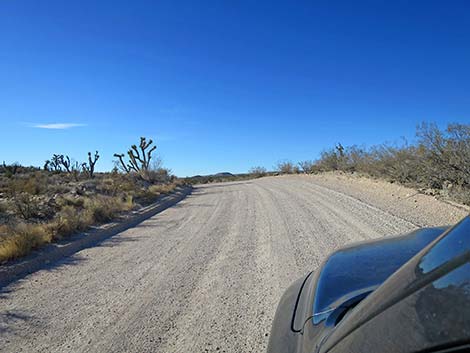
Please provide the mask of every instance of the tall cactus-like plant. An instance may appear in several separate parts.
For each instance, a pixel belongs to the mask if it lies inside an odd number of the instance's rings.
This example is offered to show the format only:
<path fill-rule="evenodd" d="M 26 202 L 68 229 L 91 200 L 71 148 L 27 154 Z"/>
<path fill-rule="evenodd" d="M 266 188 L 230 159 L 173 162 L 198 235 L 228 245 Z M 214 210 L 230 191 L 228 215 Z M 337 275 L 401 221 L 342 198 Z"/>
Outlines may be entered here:
<path fill-rule="evenodd" d="M 61 162 L 63 158 L 63 156 L 58 154 L 53 154 L 53 155 L 50 161 L 50 164 L 49 164 L 52 170 L 56 172 L 61 172 L 62 170 L 62 164 Z"/>
<path fill-rule="evenodd" d="M 84 172 L 88 174 L 89 178 L 91 178 L 91 180 L 94 176 L 94 172 L 96 163 L 100 157 L 98 152 L 97 150 L 92 158 L 92 152 L 88 152 L 88 163 L 82 163 L 82 168 Z"/>
<path fill-rule="evenodd" d="M 133 144 L 127 152 L 128 160 L 126 161 L 124 160 L 125 154 L 119 154 L 117 153 L 113 155 L 119 160 L 121 169 L 127 173 L 135 172 L 139 174 L 143 179 L 148 179 L 148 173 L 150 166 L 150 162 L 152 158 L 152 154 L 157 147 L 154 144 L 152 147 L 153 141 L 152 139 L 147 140 L 145 137 L 141 137 L 139 146 Z"/>
<path fill-rule="evenodd" d="M 67 173 L 71 173 L 71 161 L 69 156 L 60 155 L 60 160 L 59 158 L 60 163 L 65 169 Z"/>
<path fill-rule="evenodd" d="M 65 156 L 61 154 L 53 154 L 52 158 L 50 160 L 46 160 L 44 166 L 44 170 L 48 171 L 61 172 L 64 170 L 68 173 L 71 173 L 71 169 L 72 163 L 70 157 L 65 155 Z"/>

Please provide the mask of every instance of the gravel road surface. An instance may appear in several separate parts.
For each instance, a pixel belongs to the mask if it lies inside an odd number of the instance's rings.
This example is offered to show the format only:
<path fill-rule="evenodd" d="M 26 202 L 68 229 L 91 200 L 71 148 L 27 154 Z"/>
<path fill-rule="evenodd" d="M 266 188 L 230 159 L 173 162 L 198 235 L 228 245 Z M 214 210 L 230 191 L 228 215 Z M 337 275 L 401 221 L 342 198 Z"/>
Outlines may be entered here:
<path fill-rule="evenodd" d="M 315 270 L 330 252 L 346 243 L 402 233 L 416 228 L 416 217 L 406 217 L 406 213 L 396 214 L 382 199 L 375 203 L 369 195 L 365 201 L 323 185 L 308 177 L 271 177 L 250 181 L 200 186 L 185 200 L 140 224 L 115 236 L 95 247 L 83 250 L 44 270 L 32 274 L 0 290 L 0 352 L 265 352 L 272 320 L 279 298 L 291 282 L 311 270 Z"/>

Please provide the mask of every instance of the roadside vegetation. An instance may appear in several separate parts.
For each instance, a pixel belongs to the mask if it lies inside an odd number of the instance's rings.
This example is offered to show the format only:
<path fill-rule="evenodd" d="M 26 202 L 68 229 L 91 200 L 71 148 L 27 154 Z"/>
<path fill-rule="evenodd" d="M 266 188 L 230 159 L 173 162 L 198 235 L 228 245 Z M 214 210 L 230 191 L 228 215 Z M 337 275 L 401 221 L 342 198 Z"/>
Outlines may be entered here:
<path fill-rule="evenodd" d="M 126 154 L 116 154 L 116 167 L 109 173 L 99 173 L 94 170 L 100 158 L 99 151 L 89 152 L 85 162 L 80 163 L 63 154 L 55 154 L 45 163 L 43 168 L 25 167 L 18 164 L 0 166 L 0 263 L 28 254 L 31 250 L 64 238 L 76 232 L 83 231 L 92 226 L 111 221 L 124 212 L 139 208 L 154 202 L 159 195 L 170 192 L 182 182 L 171 175 L 170 171 L 162 167 L 160 161 L 153 156 L 155 149 L 152 140 L 141 138 L 140 144 L 131 146 Z"/>
<path fill-rule="evenodd" d="M 289 161 L 281 161 L 275 169 L 281 174 L 306 173 L 310 174 L 331 171 L 338 171 L 348 173 L 358 173 L 377 178 L 385 179 L 391 182 L 396 182 L 413 187 L 424 193 L 438 196 L 442 196 L 463 204 L 470 205 L 470 125 L 462 124 L 449 124 L 446 129 L 442 130 L 435 125 L 423 123 L 417 129 L 416 134 L 417 138 L 415 143 L 410 144 L 405 141 L 400 144 L 385 144 L 368 147 L 354 145 L 350 146 L 344 146 L 340 143 L 333 147 L 322 152 L 319 159 L 315 161 L 305 161 L 295 164 Z"/>

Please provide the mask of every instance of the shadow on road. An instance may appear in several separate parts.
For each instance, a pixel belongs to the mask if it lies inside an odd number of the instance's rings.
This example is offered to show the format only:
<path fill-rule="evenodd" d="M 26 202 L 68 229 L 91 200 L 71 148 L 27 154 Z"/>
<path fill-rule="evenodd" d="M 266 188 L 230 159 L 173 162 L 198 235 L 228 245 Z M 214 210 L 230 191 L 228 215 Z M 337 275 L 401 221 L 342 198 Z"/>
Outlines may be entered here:
<path fill-rule="evenodd" d="M 0 335 L 8 333 L 21 336 L 21 328 L 16 326 L 26 323 L 30 326 L 35 326 L 39 328 L 39 325 L 33 316 L 23 311 L 19 310 L 5 310 L 0 312 Z"/>

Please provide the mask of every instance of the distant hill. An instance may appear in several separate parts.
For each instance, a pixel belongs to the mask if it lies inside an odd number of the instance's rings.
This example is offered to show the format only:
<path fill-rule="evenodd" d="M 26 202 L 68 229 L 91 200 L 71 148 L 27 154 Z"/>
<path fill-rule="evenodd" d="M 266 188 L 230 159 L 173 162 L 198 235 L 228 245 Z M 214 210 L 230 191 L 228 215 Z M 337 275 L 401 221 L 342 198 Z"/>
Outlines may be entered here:
<path fill-rule="evenodd" d="M 193 179 L 194 178 L 215 178 L 231 177 L 235 176 L 235 175 L 229 172 L 220 172 L 215 174 L 201 175 L 195 175 L 187 178 Z"/>
<path fill-rule="evenodd" d="M 249 174 L 235 174 L 228 172 L 219 172 L 219 173 L 207 175 L 195 175 L 190 177 L 184 178 L 185 181 L 194 184 L 201 184 L 215 182 L 230 181 L 243 180 L 248 179 L 253 177 Z"/>
<path fill-rule="evenodd" d="M 221 172 L 216 174 L 213 176 L 218 177 L 232 177 L 235 175 L 229 172 Z"/>

